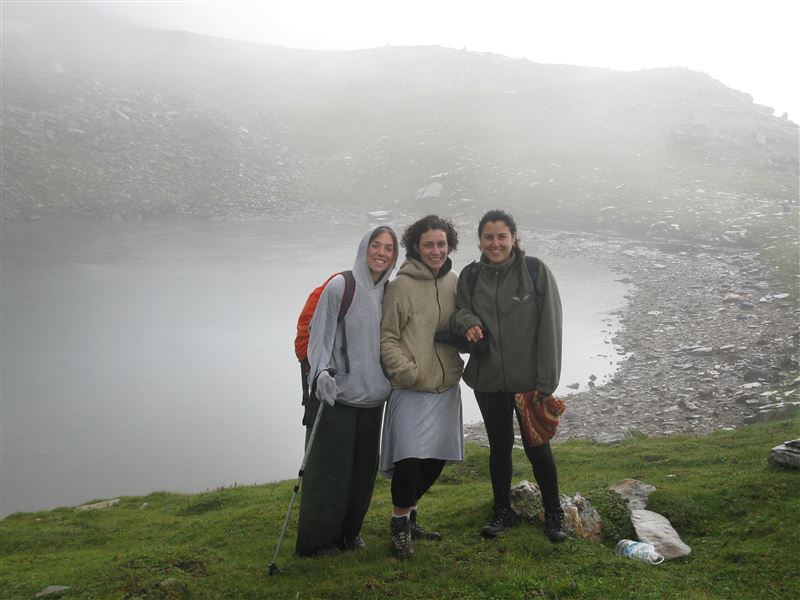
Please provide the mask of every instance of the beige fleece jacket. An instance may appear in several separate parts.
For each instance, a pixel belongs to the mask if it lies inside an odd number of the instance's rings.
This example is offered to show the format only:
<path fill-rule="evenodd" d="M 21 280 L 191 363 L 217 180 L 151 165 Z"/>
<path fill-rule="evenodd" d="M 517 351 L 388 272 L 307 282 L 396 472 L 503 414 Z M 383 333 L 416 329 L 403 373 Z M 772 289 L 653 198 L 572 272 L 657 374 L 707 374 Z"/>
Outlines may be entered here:
<path fill-rule="evenodd" d="M 452 346 L 435 342 L 434 337 L 437 331 L 448 329 L 450 317 L 455 311 L 456 288 L 458 277 L 452 270 L 449 258 L 436 277 L 422 262 L 409 257 L 401 266 L 397 276 L 389 285 L 384 298 L 381 326 L 381 360 L 393 388 L 432 392 L 440 392 L 458 384 L 463 368 L 463 362 L 457 350 Z"/>

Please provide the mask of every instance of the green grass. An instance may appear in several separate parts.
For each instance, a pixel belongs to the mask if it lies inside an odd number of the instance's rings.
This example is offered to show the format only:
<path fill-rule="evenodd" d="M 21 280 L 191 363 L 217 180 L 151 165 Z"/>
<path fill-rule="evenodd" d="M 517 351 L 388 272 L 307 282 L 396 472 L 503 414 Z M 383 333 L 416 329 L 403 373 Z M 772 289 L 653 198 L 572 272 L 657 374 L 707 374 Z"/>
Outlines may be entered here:
<path fill-rule="evenodd" d="M 615 447 L 596 446 L 587 442 L 568 442 L 555 447 L 562 494 L 580 493 L 591 500 L 610 524 L 601 544 L 572 539 L 561 545 L 550 544 L 535 525 L 525 523 L 493 541 L 482 540 L 477 533 L 491 511 L 486 449 L 468 444 L 466 462 L 448 468 L 420 506 L 421 521 L 445 534 L 442 542 L 417 543 L 415 559 L 403 563 L 388 557 L 388 521 L 391 505 L 388 482 L 380 478 L 362 534 L 370 546 L 365 551 L 321 559 L 300 559 L 293 555 L 297 505 L 278 560 L 279 571 L 270 578 L 267 573 L 291 495 L 293 481 L 227 489 L 196 495 L 157 493 L 142 497 L 123 497 L 115 508 L 82 512 L 70 508 L 12 515 L 0 522 L 0 597 L 30 598 L 50 584 L 71 587 L 59 598 L 366 598 L 504 599 L 575 598 L 751 598 L 800 598 L 800 524 L 800 473 L 768 464 L 769 449 L 800 434 L 800 418 L 701 436 L 683 435 L 664 438 L 634 437 Z M 605 488 L 628 476 L 656 485 L 648 507 L 667 516 L 693 551 L 689 557 L 655 566 L 614 556 L 613 542 L 631 533 L 623 512 Z M 523 453 L 515 451 L 514 481 L 532 477 Z"/>

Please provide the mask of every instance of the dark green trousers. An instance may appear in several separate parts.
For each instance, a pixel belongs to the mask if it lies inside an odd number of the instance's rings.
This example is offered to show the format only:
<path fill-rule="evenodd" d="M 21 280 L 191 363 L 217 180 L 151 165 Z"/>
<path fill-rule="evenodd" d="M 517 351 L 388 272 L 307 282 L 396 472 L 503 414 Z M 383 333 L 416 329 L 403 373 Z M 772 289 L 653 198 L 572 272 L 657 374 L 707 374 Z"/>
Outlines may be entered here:
<path fill-rule="evenodd" d="M 359 534 L 372 497 L 378 464 L 379 444 L 384 405 L 372 408 L 356 408 L 337 403 L 332 407 L 325 405 L 302 479 L 296 551 L 301 556 L 313 555 L 320 548 L 331 545 L 342 546 L 346 540 L 352 540 Z M 309 422 L 309 431 L 314 422 Z"/>

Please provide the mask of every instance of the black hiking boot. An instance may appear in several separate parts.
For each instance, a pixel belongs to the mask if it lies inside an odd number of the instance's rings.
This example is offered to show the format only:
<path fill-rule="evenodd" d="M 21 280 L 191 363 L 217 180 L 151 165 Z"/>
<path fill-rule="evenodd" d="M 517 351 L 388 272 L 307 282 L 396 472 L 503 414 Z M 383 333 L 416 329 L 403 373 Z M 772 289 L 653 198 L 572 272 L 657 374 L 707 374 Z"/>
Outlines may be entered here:
<path fill-rule="evenodd" d="M 433 531 L 427 531 L 417 523 L 417 510 L 412 510 L 410 514 L 410 527 L 412 539 L 417 540 L 417 539 L 439 541 L 443 538 L 440 533 Z"/>
<path fill-rule="evenodd" d="M 481 530 L 481 536 L 485 538 L 494 538 L 503 532 L 506 528 L 513 527 L 516 523 L 516 516 L 509 506 L 495 506 L 493 509 L 493 515 L 487 524 Z"/>
<path fill-rule="evenodd" d="M 409 516 L 397 517 L 391 517 L 392 555 L 400 560 L 413 558 L 414 551 Z"/>
<path fill-rule="evenodd" d="M 567 534 L 564 529 L 563 524 L 564 511 L 562 509 L 550 511 L 545 510 L 545 521 L 543 527 L 543 531 L 550 541 L 556 543 L 565 541 L 567 538 Z"/>

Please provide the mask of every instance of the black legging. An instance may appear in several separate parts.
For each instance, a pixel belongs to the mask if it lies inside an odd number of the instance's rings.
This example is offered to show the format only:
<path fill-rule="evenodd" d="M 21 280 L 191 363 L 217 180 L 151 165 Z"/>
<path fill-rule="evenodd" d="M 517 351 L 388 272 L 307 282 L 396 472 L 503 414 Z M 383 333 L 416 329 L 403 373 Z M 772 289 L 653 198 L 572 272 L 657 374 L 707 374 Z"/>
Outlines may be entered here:
<path fill-rule="evenodd" d="M 391 487 L 393 505 L 397 507 L 408 508 L 416 505 L 418 501 L 433 484 L 441 473 L 445 464 L 445 460 L 429 458 L 424 459 L 414 458 L 407 458 L 394 463 Z"/>
<path fill-rule="evenodd" d="M 489 465 L 495 506 L 510 506 L 510 489 L 512 477 L 512 452 L 514 441 L 513 415 L 515 411 L 513 394 L 501 392 L 495 393 L 483 393 L 475 391 L 475 395 L 483 418 L 490 446 L 490 454 Z M 523 447 L 532 466 L 534 476 L 542 494 L 543 504 L 546 510 L 560 510 L 557 470 L 549 443 L 536 447 L 529 447 L 523 438 Z"/>

